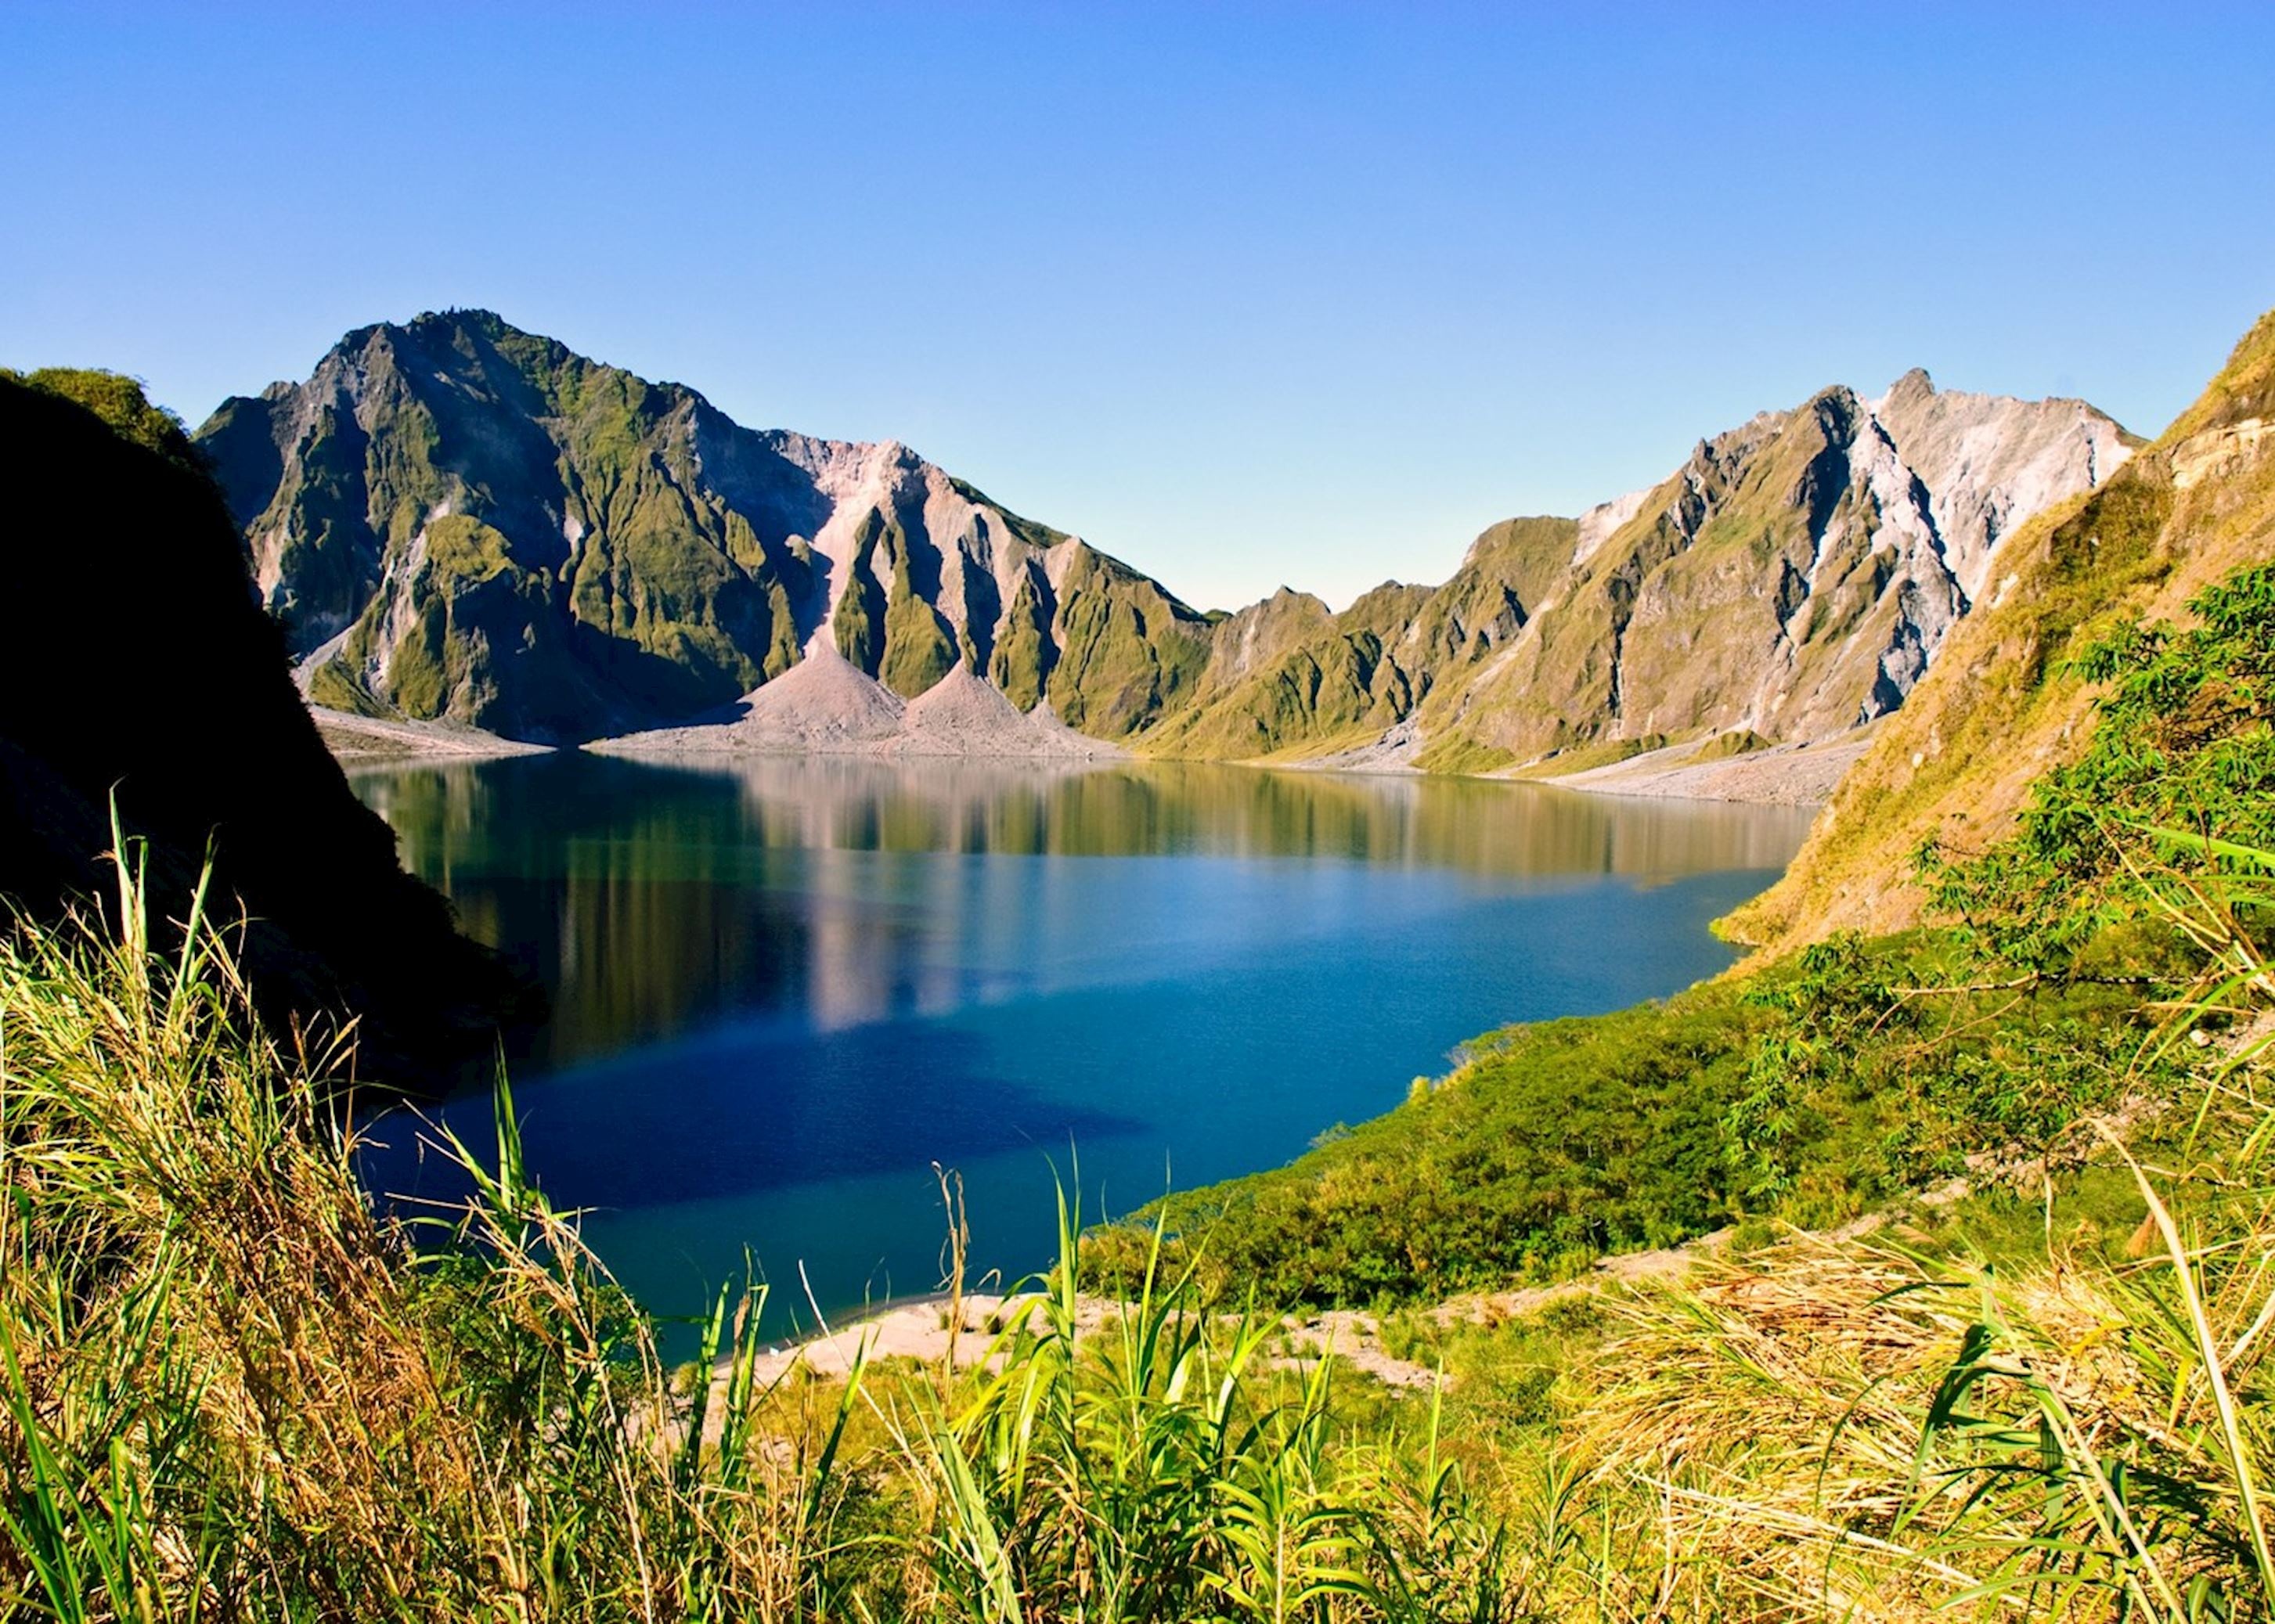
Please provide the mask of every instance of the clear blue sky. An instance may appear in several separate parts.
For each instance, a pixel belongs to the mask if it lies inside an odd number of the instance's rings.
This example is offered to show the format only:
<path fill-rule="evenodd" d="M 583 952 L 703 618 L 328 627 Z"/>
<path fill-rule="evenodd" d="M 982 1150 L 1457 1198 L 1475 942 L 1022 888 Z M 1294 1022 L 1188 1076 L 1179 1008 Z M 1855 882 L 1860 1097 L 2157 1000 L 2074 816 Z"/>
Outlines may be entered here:
<path fill-rule="evenodd" d="M 1665 474 L 1699 436 L 1840 380 L 1875 390 L 1914 364 L 1953 387 L 2085 396 L 2151 434 L 2190 398 L 2275 291 L 2275 6 L 1015 6 L 370 5 L 79 5 L 11 0 L 0 11 L 0 364 L 96 363 L 132 373 L 193 423 L 226 395 L 302 374 L 344 329 L 447 305 L 479 305 L 646 375 L 691 382 L 744 423 L 907 442 L 1022 512 L 1085 534 L 1205 605 L 1235 605 L 1286 581 L 1341 601 L 1382 578 L 1440 579 L 1484 524 L 1515 512 L 1571 511 Z"/>

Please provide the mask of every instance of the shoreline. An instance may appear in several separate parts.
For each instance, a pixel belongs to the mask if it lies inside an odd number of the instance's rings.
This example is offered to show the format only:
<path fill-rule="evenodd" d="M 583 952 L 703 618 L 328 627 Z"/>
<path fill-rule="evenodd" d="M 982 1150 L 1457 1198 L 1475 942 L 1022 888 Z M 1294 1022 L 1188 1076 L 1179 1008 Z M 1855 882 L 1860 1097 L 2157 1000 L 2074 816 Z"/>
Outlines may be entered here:
<path fill-rule="evenodd" d="M 344 769 L 427 761 L 472 761 L 554 753 L 554 747 L 514 741 L 484 731 L 434 722 L 400 721 L 366 717 L 311 704 L 306 706 L 329 751 Z"/>
<path fill-rule="evenodd" d="M 1781 744 L 1702 761 L 1696 759 L 1703 745 L 1694 742 L 1637 755 L 1620 762 L 1574 773 L 1526 779 L 1591 795 L 1803 807 L 1825 805 L 1845 774 L 1871 746 L 1876 731 L 1868 726 L 1826 741 Z M 1506 773 L 1488 776 L 1514 778 Z"/>
<path fill-rule="evenodd" d="M 753 1380 L 762 1387 L 779 1384 L 800 1370 L 816 1380 L 844 1379 L 860 1358 L 869 1364 L 893 1358 L 964 1371 L 993 1363 L 994 1345 L 1017 1316 L 1031 1319 L 1043 1311 L 1047 1296 L 1039 1290 L 963 1293 L 961 1326 L 950 1323 L 954 1295 L 942 1289 L 865 1310 L 858 1318 L 768 1347 L 753 1362 Z M 1561 1282 L 1459 1293 L 1422 1311 L 1442 1325 L 1494 1322 L 1528 1313 L 1580 1293 L 1677 1280 L 1729 1245 L 1735 1231 L 1720 1227 L 1670 1246 L 1603 1255 L 1583 1273 Z M 1275 1324 L 1286 1345 L 1267 1361 L 1279 1367 L 1302 1369 L 1327 1356 L 1393 1389 L 1427 1391 L 1446 1379 L 1437 1368 L 1389 1354 L 1382 1343 L 1380 1317 L 1367 1309 L 1298 1308 L 1280 1315 Z M 1077 1296 L 1077 1327 L 1082 1336 L 1097 1334 L 1130 1305 L 1126 1300 L 1085 1292 Z M 1869 1231 L 1883 1221 L 1875 1214 L 1831 1232 L 1838 1237 Z M 710 1378 L 716 1388 L 730 1378 L 734 1363 L 729 1357 L 714 1363 Z"/>
<path fill-rule="evenodd" d="M 1792 807 L 1821 807 L 1871 744 L 1876 730 L 1869 726 L 1824 742 L 1779 744 L 1699 761 L 1700 742 L 1686 742 L 1600 767 L 1561 774 L 1540 772 L 1545 761 L 1483 773 L 1436 774 L 1417 769 L 1395 752 L 1350 751 L 1301 762 L 1153 756 L 1068 731 L 1057 750 L 989 749 L 987 739 L 960 740 L 947 729 L 930 736 L 732 742 L 729 729 L 663 729 L 608 736 L 557 747 L 530 744 L 450 724 L 374 719 L 312 705 L 307 710 L 336 760 L 346 770 L 518 758 L 567 751 L 675 766 L 716 766 L 744 759 L 811 759 L 1086 768 L 1136 764 L 1235 767 L 1255 771 L 1392 779 L 1451 779 L 1535 784 L 1593 796 Z M 1074 739 L 1093 748 L 1065 748 Z"/>

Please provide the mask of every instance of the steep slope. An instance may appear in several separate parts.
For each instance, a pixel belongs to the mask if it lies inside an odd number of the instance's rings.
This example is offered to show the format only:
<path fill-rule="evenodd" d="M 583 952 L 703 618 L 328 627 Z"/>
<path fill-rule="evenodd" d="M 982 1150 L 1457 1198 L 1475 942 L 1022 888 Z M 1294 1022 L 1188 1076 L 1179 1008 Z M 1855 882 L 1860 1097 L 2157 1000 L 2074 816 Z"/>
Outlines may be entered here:
<path fill-rule="evenodd" d="M 34 607 L 0 641 L 0 894 L 36 916 L 52 915 L 75 898 L 116 895 L 104 863 L 113 799 L 128 834 L 148 839 L 158 925 L 185 915 L 200 861 L 212 842 L 218 916 L 252 915 L 245 956 L 262 1011 L 288 1043 L 312 1015 L 344 1008 L 360 1017 L 360 1075 L 418 1084 L 493 1043 L 499 1021 L 533 1013 L 534 994 L 517 974 L 456 932 L 444 899 L 400 870 L 389 827 L 356 800 L 296 695 L 276 630 L 254 602 L 229 515 L 178 427 L 150 408 L 130 381 L 100 373 L 0 377 L 0 476 L 12 494 L 0 534 L 16 603 Z"/>
<path fill-rule="evenodd" d="M 1700 443 L 1687 465 L 1660 485 L 1569 518 L 1512 519 L 1479 536 L 1455 577 L 1437 590 L 1388 585 L 1284 634 L 1278 657 L 1228 659 L 1222 641 L 1190 711 L 1171 718 L 1144 741 L 1160 753 L 1283 759 L 1352 756 L 1454 771 L 1489 770 L 1585 749 L 1611 756 L 1719 734 L 1771 744 L 1824 740 L 1898 707 L 1976 598 L 2007 532 L 2044 507 L 2104 480 L 2129 455 L 2129 436 L 2080 401 L 2026 402 L 1935 389 L 1924 372 L 1910 373 L 1874 402 L 1840 387 Z M 1220 631 L 1221 639 L 1248 623 L 1251 609 Z"/>
<path fill-rule="evenodd" d="M 578 741 L 684 723 L 755 691 L 822 646 L 906 701 L 958 668 L 1085 733 L 1171 757 L 1349 760 L 1476 772 L 1569 757 L 1572 767 L 1709 736 L 1772 743 L 1821 741 L 1898 707 L 1990 579 L 2003 538 L 2034 512 L 2106 480 L 2130 452 L 2124 431 L 2084 404 L 1939 392 L 1918 372 L 1871 402 L 1840 387 L 1704 442 L 1669 480 L 1580 517 L 1509 519 L 1479 536 L 1453 578 L 1437 588 L 1386 583 L 1341 613 L 1292 590 L 1227 616 L 1198 615 L 1158 583 L 1064 533 L 1021 519 L 896 443 L 859 445 L 739 427 L 686 387 L 650 383 L 479 312 L 453 312 L 350 333 L 304 382 L 227 402 L 198 434 L 227 491 L 266 604 L 284 623 L 312 699 L 374 718 L 444 721 L 533 741 Z"/>
<path fill-rule="evenodd" d="M 2128 456 L 2127 436 L 2111 419 L 2075 400 L 2031 403 L 1935 391 L 1916 372 L 1874 403 L 1840 387 L 1701 443 L 1683 468 L 1633 505 L 1632 514 L 1576 548 L 1551 611 L 1471 683 L 1422 708 L 1429 761 L 1518 762 L 1603 741 L 1642 743 L 1743 730 L 1769 742 L 1821 740 L 1899 707 L 1969 607 L 2005 530 L 2043 506 L 2104 480 Z"/>
<path fill-rule="evenodd" d="M 790 667 L 819 638 L 903 698 L 916 697 L 956 665 L 985 673 L 1023 709 L 1047 699 L 1069 724 L 1113 736 L 1145 727 L 1183 693 L 1207 658 L 1208 623 L 1151 581 L 1070 537 L 1017 517 L 896 443 L 859 445 L 741 428 L 684 386 L 650 383 L 480 312 L 453 312 L 350 333 L 306 381 L 226 402 L 200 431 L 244 533 L 264 603 L 284 623 L 313 699 L 346 711 L 474 726 L 535 741 L 579 739 L 688 717 L 736 699 Z"/>
<path fill-rule="evenodd" d="M 1987 844 L 2010 827 L 2035 777 L 2079 749 L 2093 693 L 2068 668 L 2077 653 L 2110 631 L 2141 618 L 2177 618 L 2189 597 L 2243 565 L 2275 558 L 2275 311 L 2246 335 L 2203 396 L 2162 435 L 2090 494 L 2052 509 L 2011 536 L 1999 548 L 1989 602 L 1953 634 L 1935 675 L 1886 725 L 1823 812 L 1809 842 L 1780 884 L 1725 923 L 1736 939 L 1779 950 L 1844 929 L 1892 931 L 1917 918 L 1924 897 L 1911 878 L 1909 855 L 1931 837 L 1964 851 Z"/>
<path fill-rule="evenodd" d="M 1468 674 L 1520 631 L 1566 567 L 1581 527 L 1568 518 L 1534 517 L 1506 520 L 1478 537 L 1455 576 L 1436 589 L 1385 582 L 1336 616 L 1317 599 L 1286 591 L 1234 616 L 1218 629 L 1216 647 L 1190 708 L 1169 720 L 1145 739 L 1147 748 L 1162 754 L 1236 758 L 1310 756 L 1364 744 L 1398 727 L 1433 691 Z"/>

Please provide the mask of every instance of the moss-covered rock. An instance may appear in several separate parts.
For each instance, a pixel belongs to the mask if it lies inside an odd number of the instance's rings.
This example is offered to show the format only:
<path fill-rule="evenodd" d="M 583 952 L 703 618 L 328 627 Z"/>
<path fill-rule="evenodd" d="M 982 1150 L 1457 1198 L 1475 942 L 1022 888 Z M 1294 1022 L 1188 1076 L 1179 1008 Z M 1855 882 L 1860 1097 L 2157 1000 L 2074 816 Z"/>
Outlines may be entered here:
<path fill-rule="evenodd" d="M 1123 738 L 1157 721 L 1186 700 L 1207 663 L 1212 632 L 1207 622 L 1148 578 L 1086 545 L 1074 542 L 1057 591 L 1058 612 L 1054 629 L 1060 650 L 1048 676 L 1046 694 L 1060 718 L 1078 729 L 1107 738 Z"/>
<path fill-rule="evenodd" d="M 994 643 L 986 673 L 990 681 L 1022 711 L 1031 710 L 1042 701 L 1055 658 L 1056 647 L 1051 634 L 1051 616 L 1047 603 L 1048 587 L 1034 569 L 1021 571 Z"/>

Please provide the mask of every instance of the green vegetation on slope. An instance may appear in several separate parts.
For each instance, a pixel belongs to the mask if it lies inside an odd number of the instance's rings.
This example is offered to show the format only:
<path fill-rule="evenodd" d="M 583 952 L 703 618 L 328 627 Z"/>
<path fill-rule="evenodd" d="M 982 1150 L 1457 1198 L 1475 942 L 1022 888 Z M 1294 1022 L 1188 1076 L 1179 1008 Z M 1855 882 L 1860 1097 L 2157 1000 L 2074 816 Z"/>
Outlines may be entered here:
<path fill-rule="evenodd" d="M 1079 730 L 1107 738 L 1122 738 L 1157 720 L 1195 685 L 1207 661 L 1209 623 L 1150 579 L 1103 554 L 1085 547 L 1078 549 L 1057 589 L 1060 653 L 1049 673 L 1045 694 L 1062 720 Z"/>
<path fill-rule="evenodd" d="M 1836 1224 L 1925 1183 L 1964 1173 L 1970 1152 L 2023 1145 L 2080 1112 L 2108 1105 L 2094 1084 L 2150 1030 L 2138 997 L 2092 986 L 1908 1000 L 1899 989 L 1963 983 L 1973 961 L 1946 938 L 1925 936 L 1870 945 L 1843 939 L 1752 980 L 1710 983 L 1660 1005 L 1515 1028 L 1471 1043 L 1460 1068 L 1386 1116 L 1336 1134 L 1294 1164 L 1168 1201 L 1171 1227 L 1226 1281 L 1255 1281 L 1269 1300 L 1333 1304 L 1426 1301 L 1519 1279 L 1564 1279 L 1606 1254 L 1668 1245 L 1751 1218 Z M 1127 1234 L 1109 1230 L 1097 1239 L 1107 1257 L 1122 1256 Z"/>
<path fill-rule="evenodd" d="M 319 683 L 331 699 L 366 712 L 474 725 L 534 737 L 584 737 L 656 715 L 683 716 L 739 695 L 790 664 L 799 641 L 790 607 L 813 596 L 810 556 L 770 509 L 777 458 L 678 386 L 650 384 L 478 312 L 454 312 L 349 334 L 306 387 L 228 402 L 199 433 L 226 487 L 269 604 L 302 653 L 345 631 Z M 476 519 L 496 539 L 486 560 L 436 555 L 435 525 Z M 758 494 L 738 501 L 707 476 L 707 451 L 730 480 L 755 465 Z"/>
<path fill-rule="evenodd" d="M 193 917 L 178 956 L 149 952 L 131 863 L 119 895 L 126 940 L 27 928 L 0 942 L 0 1165 L 11 1220 L 0 1237 L 0 1606 L 23 1618 L 937 1620 L 1640 1620 L 2044 1619 L 2266 1620 L 2275 1570 L 2256 1495 L 2275 1458 L 2264 1328 L 2275 1315 L 2275 1179 L 2255 1049 L 2201 1068 L 2173 1117 L 2182 1173 L 2151 1181 L 2116 1158 L 2049 1191 L 2042 1241 L 1990 1212 L 1990 1253 L 1969 1245 L 1965 1218 L 1920 1209 L 1894 1242 L 1795 1240 L 1710 1261 L 1693 1280 L 1390 1322 L 1391 1350 L 1441 1363 L 1455 1383 L 1441 1400 L 1374 1390 L 1265 1312 L 1211 1311 L 1204 1284 L 1141 1252 L 1100 1317 L 1069 1256 L 978 1369 L 858 1363 L 850 1380 L 761 1379 L 755 1303 L 723 1294 L 690 1371 L 666 1371 L 649 1329 L 526 1177 L 505 1094 L 494 1158 L 449 1146 L 474 1190 L 422 1250 L 358 1190 L 351 1146 L 305 1071 L 249 1031 L 226 941 Z M 2159 1035 L 2228 1025 L 2270 1006 L 2261 940 L 2233 922 L 2269 916 L 2275 853 L 2188 845 L 2188 868 L 2141 869 L 2151 834 L 2077 870 L 2090 883 L 2131 867 L 2178 940 L 2211 946 L 2217 964 Z M 2109 1100 L 2165 1086 L 2134 1063 L 2112 1065 L 2090 1087 Z M 2101 1215 L 2101 1243 L 2056 1243 L 2085 1212 Z"/>
<path fill-rule="evenodd" d="M 1953 848 L 1985 848 L 2009 829 L 2037 777 L 2075 752 L 2074 738 L 2089 726 L 2093 691 L 2078 658 L 2094 642 L 2139 620 L 2172 619 L 2188 598 L 2239 569 L 2275 555 L 2275 457 L 2253 452 L 2246 428 L 2275 398 L 2275 312 L 2249 332 L 2199 402 L 2093 494 L 2042 515 L 2002 542 L 1997 591 L 1952 632 L 1932 680 L 1889 721 L 1833 797 L 1820 831 L 1775 888 L 1733 916 L 1727 927 L 1736 939 L 1779 952 L 1835 930 L 1887 931 L 1917 918 L 1927 893 L 1891 854 L 1931 841 Z"/>
<path fill-rule="evenodd" d="M 957 664 L 959 653 L 953 629 L 934 606 L 941 590 L 937 552 L 926 558 L 897 525 L 885 532 L 885 555 L 893 577 L 884 616 L 883 658 L 878 673 L 886 686 L 907 699 L 926 691 Z"/>
<path fill-rule="evenodd" d="M 993 649 L 986 676 L 1020 711 L 1030 711 L 1043 700 L 1054 661 L 1048 620 L 1033 571 L 1022 571 Z"/>
<path fill-rule="evenodd" d="M 1364 595 L 1325 628 L 1247 676 L 1220 699 L 1196 703 L 1147 736 L 1147 748 L 1162 754 L 1241 759 L 1267 757 L 1296 747 L 1307 754 L 1369 742 L 1408 714 L 1417 698 L 1417 680 L 1399 661 L 1393 646 L 1432 595 L 1430 589 L 1387 584 Z"/>
<path fill-rule="evenodd" d="M 1454 578 L 1437 588 L 1387 583 L 1363 595 L 1343 612 L 1331 616 L 1319 600 L 1285 591 L 1230 619 L 1193 701 L 1145 736 L 1143 743 L 1151 754 L 1242 759 L 1311 757 L 1371 743 L 1413 714 L 1435 690 L 1457 691 L 1487 656 L 1515 637 L 1568 566 L 1577 525 L 1569 518 L 1525 517 L 1501 522 L 1478 537 Z M 1474 757 L 1463 757 L 1455 771 L 1482 770 Z M 1423 763 L 1435 771 L 1450 757 L 1442 752 Z M 1510 758 L 1503 752 L 1484 765 L 1498 765 Z"/>
<path fill-rule="evenodd" d="M 2259 566 L 2197 595 L 2190 631 L 2133 626 L 2090 648 L 2082 675 L 2111 685 L 2080 759 L 2043 779 L 2014 836 L 1971 859 L 1931 855 L 1939 903 L 1954 925 L 1877 940 L 1840 935 L 1746 976 L 1704 985 L 1660 1006 L 1515 1029 L 1478 1042 L 1457 1071 L 1389 1115 L 1334 1137 L 1294 1165 L 1168 1202 L 1171 1227 L 1229 1279 L 1258 1281 L 1272 1299 L 1351 1303 L 1441 1296 L 1518 1275 L 1554 1279 L 1609 1252 L 1666 1244 L 1750 1218 L 1825 1227 L 1990 1160 L 2045 1164 L 2075 1122 L 2126 1104 L 2107 1091 L 2121 1076 L 2151 1113 L 2184 1086 L 2191 1049 L 2133 1058 L 2225 946 L 2181 930 L 2158 900 L 2172 884 L 2220 883 L 2238 861 L 2226 847 L 2275 845 L 2275 566 Z M 1128 1244 L 1111 1232 L 1098 1243 L 1110 1257 Z"/>
<path fill-rule="evenodd" d="M 0 379 L 67 399 L 88 410 L 122 438 L 154 452 L 182 470 L 202 476 L 208 471 L 205 457 L 191 442 L 179 419 L 172 412 L 148 401 L 138 380 L 100 369 L 49 367 L 23 374 L 0 367 Z"/>

